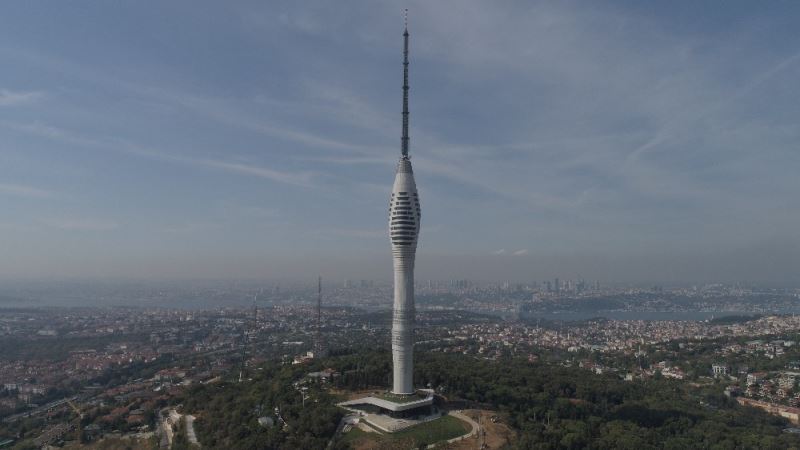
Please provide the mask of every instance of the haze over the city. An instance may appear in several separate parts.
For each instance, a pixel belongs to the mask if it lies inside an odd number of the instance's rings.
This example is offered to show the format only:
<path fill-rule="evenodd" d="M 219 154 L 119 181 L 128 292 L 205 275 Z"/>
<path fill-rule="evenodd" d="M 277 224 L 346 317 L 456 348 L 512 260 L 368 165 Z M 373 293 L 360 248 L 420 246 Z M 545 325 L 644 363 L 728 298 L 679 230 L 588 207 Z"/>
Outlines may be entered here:
<path fill-rule="evenodd" d="M 417 278 L 543 279 L 557 276 L 622 281 L 747 281 L 789 284 L 800 282 L 799 210 L 800 34 L 796 26 L 800 5 L 788 2 L 757 4 L 752 2 L 641 4 L 634 2 L 361 2 L 194 2 L 93 4 L 91 10 L 72 3 L 16 3 L 3 5 L 0 31 L 0 278 L 314 278 L 390 278 L 387 204 L 400 145 L 401 43 L 403 8 L 410 8 L 411 56 L 411 153 L 424 210 L 417 256 Z"/>

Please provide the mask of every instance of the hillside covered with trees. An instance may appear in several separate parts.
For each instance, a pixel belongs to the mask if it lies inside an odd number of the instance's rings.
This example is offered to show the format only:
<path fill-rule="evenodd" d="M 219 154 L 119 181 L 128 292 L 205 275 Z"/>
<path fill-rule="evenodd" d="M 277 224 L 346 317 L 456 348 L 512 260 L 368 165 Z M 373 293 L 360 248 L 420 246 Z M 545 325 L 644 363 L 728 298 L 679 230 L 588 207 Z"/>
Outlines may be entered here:
<path fill-rule="evenodd" d="M 624 381 L 615 375 L 597 375 L 583 369 L 517 359 L 490 361 L 454 354 L 418 354 L 414 369 L 417 386 L 431 386 L 460 407 L 480 407 L 498 410 L 519 433 L 513 448 L 526 449 L 588 448 L 601 449 L 687 449 L 698 448 L 733 449 L 744 448 L 777 449 L 800 448 L 800 436 L 783 432 L 788 425 L 786 421 L 754 409 L 743 407 L 725 396 L 715 385 L 695 386 L 670 380 Z M 185 410 L 197 415 L 198 436 L 203 446 L 215 448 L 325 448 L 335 432 L 341 413 L 334 405 L 337 399 L 318 383 L 309 383 L 304 407 L 301 393 L 294 385 L 307 372 L 330 366 L 342 374 L 335 381 L 335 387 L 345 389 L 381 388 L 387 386 L 391 365 L 391 355 L 386 350 L 337 356 L 308 366 L 282 366 L 270 363 L 262 367 L 248 383 L 225 382 L 195 387 L 187 392 L 183 401 Z M 257 419 L 262 416 L 273 417 L 276 406 L 287 426 L 261 426 Z M 345 442 L 334 442 L 336 448 L 346 448 Z"/>

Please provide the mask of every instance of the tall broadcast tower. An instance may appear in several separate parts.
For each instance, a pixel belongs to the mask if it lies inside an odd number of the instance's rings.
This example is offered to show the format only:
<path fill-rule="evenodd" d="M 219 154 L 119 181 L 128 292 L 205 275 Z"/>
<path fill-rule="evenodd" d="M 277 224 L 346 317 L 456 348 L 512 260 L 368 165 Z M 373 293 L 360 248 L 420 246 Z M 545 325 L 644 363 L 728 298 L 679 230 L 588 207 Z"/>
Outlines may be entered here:
<path fill-rule="evenodd" d="M 390 203 L 390 235 L 392 247 L 394 272 L 394 296 L 392 330 L 393 376 L 393 394 L 411 394 L 415 392 L 413 382 L 413 341 L 415 313 L 414 298 L 414 267 L 416 250 L 421 218 L 419 200 L 409 155 L 408 66 L 409 33 L 406 19 L 404 34 L 404 49 L 403 70 L 404 74 L 402 123 L 401 154 L 397 167 Z"/>
<path fill-rule="evenodd" d="M 323 358 L 328 356 L 328 349 L 322 339 L 321 322 L 321 312 L 322 294 L 321 275 L 318 279 L 318 297 L 316 313 L 316 324 L 314 348 L 314 358 L 318 359 Z"/>

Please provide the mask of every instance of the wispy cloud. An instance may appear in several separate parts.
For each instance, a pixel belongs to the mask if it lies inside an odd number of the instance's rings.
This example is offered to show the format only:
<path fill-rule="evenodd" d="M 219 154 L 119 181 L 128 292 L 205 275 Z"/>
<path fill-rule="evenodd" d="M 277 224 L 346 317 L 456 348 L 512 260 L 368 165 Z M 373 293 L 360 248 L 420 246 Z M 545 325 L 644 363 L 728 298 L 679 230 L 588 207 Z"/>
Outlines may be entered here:
<path fill-rule="evenodd" d="M 34 198 L 51 198 L 56 196 L 56 193 L 52 191 L 35 187 L 25 185 L 2 183 L 0 183 L 0 194 L 3 194 L 16 196 Z"/>
<path fill-rule="evenodd" d="M 638 159 L 646 152 L 658 147 L 673 137 L 679 136 L 684 137 L 693 133 L 696 124 L 714 114 L 724 113 L 726 109 L 764 84 L 770 79 L 799 61 L 800 61 L 800 52 L 782 59 L 770 67 L 754 76 L 743 86 L 735 89 L 726 96 L 711 104 L 706 104 L 688 111 L 684 110 L 679 112 L 676 116 L 669 119 L 647 142 L 633 150 L 626 158 L 626 164 L 622 166 L 620 173 L 631 168 L 630 163 Z"/>
<path fill-rule="evenodd" d="M 312 186 L 313 173 L 308 171 L 295 172 L 275 169 L 256 164 L 247 164 L 210 158 L 202 158 L 168 153 L 147 148 L 129 141 L 114 139 L 94 138 L 88 137 L 63 129 L 36 122 L 32 123 L 22 123 L 10 121 L 0 121 L 0 125 L 19 131 L 50 139 L 103 150 L 111 150 L 155 160 L 209 168 L 227 172 L 264 178 L 277 182 L 306 187 Z"/>
<path fill-rule="evenodd" d="M 263 218 L 276 218 L 281 217 L 279 210 L 272 208 L 268 208 L 260 206 L 247 205 L 245 206 L 239 206 L 234 208 L 242 214 L 252 217 Z"/>
<path fill-rule="evenodd" d="M 166 159 L 184 162 L 240 174 L 261 177 L 277 182 L 306 187 L 310 187 L 313 175 L 311 172 L 297 172 L 281 171 L 261 166 L 215 160 L 211 159 L 180 157 L 174 156 L 164 157 Z"/>
<path fill-rule="evenodd" d="M 190 222 L 167 226 L 160 230 L 167 233 L 184 234 L 218 229 L 222 227 L 219 223 L 198 222 Z"/>
<path fill-rule="evenodd" d="M 505 255 L 514 256 L 523 256 L 528 254 L 528 250 L 526 249 L 521 249 L 513 251 L 508 251 L 505 249 L 499 249 L 491 252 L 492 255 L 501 256 Z"/>
<path fill-rule="evenodd" d="M 378 238 L 388 238 L 388 231 L 384 229 L 380 230 L 349 229 L 332 229 L 330 230 L 325 230 L 325 233 L 334 235 L 339 236 L 357 238 L 373 239 Z"/>
<path fill-rule="evenodd" d="M 226 125 L 314 148 L 325 149 L 360 151 L 374 149 L 375 145 L 363 145 L 331 138 L 323 134 L 283 123 L 268 115 L 258 113 L 242 108 L 241 104 L 221 98 L 190 93 L 175 87 L 161 87 L 124 79 L 96 70 L 90 70 L 71 61 L 62 59 L 52 55 L 29 51 L 23 52 L 6 49 L 0 49 L 30 63 L 61 73 L 67 73 L 74 77 L 133 94 L 140 98 L 185 109 L 193 113 Z M 19 93 L 9 92 L 9 102 L 24 100 L 29 101 L 41 98 L 42 94 L 37 92 Z M 295 106 L 308 112 L 315 106 L 304 102 L 295 102 Z"/>
<path fill-rule="evenodd" d="M 44 93 L 37 91 L 14 91 L 6 89 L 0 89 L 0 106 L 13 106 L 33 103 L 38 101 L 44 97 Z"/>
<path fill-rule="evenodd" d="M 44 220 L 45 225 L 55 228 L 70 231 L 82 231 L 89 232 L 94 231 L 99 232 L 106 231 L 110 231 L 118 228 L 120 224 L 115 221 L 106 219 L 86 218 L 57 218 L 57 219 Z"/>
<path fill-rule="evenodd" d="M 355 144 L 334 139 L 312 132 L 298 129 L 284 125 L 278 125 L 263 117 L 243 111 L 230 103 L 222 100 L 159 90 L 161 96 L 169 99 L 195 112 L 216 120 L 222 123 L 277 138 L 302 144 L 311 147 L 327 149 L 350 150 L 362 150 L 369 149 L 369 146 Z"/>
<path fill-rule="evenodd" d="M 17 131 L 60 142 L 90 147 L 105 147 L 108 143 L 95 138 L 91 138 L 56 127 L 45 124 L 39 121 L 31 122 L 24 122 L 5 120 L 0 120 L 0 126 Z"/>

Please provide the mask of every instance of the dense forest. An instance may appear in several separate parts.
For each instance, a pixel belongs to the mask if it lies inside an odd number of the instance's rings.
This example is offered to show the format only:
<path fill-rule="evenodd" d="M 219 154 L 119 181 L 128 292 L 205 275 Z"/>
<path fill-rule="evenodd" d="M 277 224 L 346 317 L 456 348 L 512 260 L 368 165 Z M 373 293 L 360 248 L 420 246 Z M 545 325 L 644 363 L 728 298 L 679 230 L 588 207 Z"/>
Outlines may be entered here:
<path fill-rule="evenodd" d="M 533 364 L 521 359 L 490 361 L 459 355 L 420 353 L 415 362 L 416 385 L 433 387 L 449 400 L 465 406 L 480 406 L 499 410 L 519 433 L 513 447 L 521 449 L 646 449 L 650 448 L 679 449 L 800 448 L 800 437 L 783 432 L 787 421 L 753 409 L 742 407 L 722 394 L 716 385 L 696 386 L 672 380 L 622 381 L 615 375 L 596 375 L 586 370 L 544 363 Z M 250 382 L 209 385 L 192 388 L 184 398 L 184 409 L 198 415 L 198 436 L 205 446 L 215 448 L 325 448 L 334 433 L 341 414 L 333 405 L 336 399 L 315 383 L 309 383 L 304 409 L 301 394 L 294 385 L 304 373 L 323 367 L 319 361 L 309 367 L 265 365 Z M 338 388 L 355 389 L 386 386 L 391 372 L 391 354 L 385 350 L 332 357 L 323 364 L 342 373 L 336 382 Z M 262 427 L 257 422 L 257 417 L 272 414 L 277 406 L 287 426 Z"/>
<path fill-rule="evenodd" d="M 308 370 L 309 366 L 282 366 L 271 362 L 262 366 L 252 374 L 252 381 L 239 382 L 231 381 L 195 386 L 186 392 L 182 399 L 184 411 L 197 415 L 195 426 L 199 442 L 206 448 L 245 449 L 324 449 L 335 433 L 342 412 L 335 406 L 336 400 L 316 383 L 307 383 L 305 391 L 294 385 Z M 263 425 L 258 422 L 259 417 L 267 417 L 273 420 L 273 425 Z"/>

